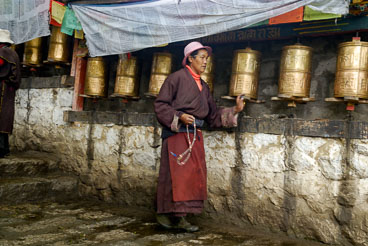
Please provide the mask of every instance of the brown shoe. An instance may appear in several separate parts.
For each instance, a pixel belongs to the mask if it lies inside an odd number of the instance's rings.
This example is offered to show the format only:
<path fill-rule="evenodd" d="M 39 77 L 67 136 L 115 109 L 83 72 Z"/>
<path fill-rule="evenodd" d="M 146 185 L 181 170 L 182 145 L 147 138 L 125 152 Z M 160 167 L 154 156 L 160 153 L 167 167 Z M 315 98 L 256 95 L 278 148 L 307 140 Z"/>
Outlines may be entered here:
<path fill-rule="evenodd" d="M 199 227 L 195 225 L 190 224 L 184 217 L 180 217 L 180 219 L 178 223 L 173 227 L 176 229 L 182 229 L 188 232 L 194 232 L 199 231 Z"/>
<path fill-rule="evenodd" d="M 156 219 L 158 223 L 162 226 L 167 229 L 172 229 L 173 227 L 172 223 L 170 219 L 169 215 L 163 214 L 156 214 Z"/>

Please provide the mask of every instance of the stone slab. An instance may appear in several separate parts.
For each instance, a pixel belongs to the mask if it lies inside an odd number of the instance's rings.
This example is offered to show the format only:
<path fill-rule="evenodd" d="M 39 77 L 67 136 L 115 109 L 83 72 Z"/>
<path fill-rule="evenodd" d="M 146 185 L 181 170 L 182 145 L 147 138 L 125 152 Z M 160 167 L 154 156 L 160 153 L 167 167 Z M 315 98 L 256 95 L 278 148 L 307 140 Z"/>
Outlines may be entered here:
<path fill-rule="evenodd" d="M 75 178 L 71 177 L 61 176 L 52 176 L 50 177 L 28 178 L 23 177 L 21 178 L 4 178 L 0 180 L 0 204 L 17 204 L 29 202 L 44 201 L 55 201 L 70 200 L 78 198 L 78 192 L 77 188 L 78 182 Z"/>
<path fill-rule="evenodd" d="M 30 152 L 12 154 L 5 158 L 0 158 L 0 177 L 9 177 L 30 176 L 34 177 L 39 176 L 43 176 L 49 173 L 56 172 L 57 166 L 59 160 L 51 154 L 47 153 L 34 152 L 30 151 Z"/>

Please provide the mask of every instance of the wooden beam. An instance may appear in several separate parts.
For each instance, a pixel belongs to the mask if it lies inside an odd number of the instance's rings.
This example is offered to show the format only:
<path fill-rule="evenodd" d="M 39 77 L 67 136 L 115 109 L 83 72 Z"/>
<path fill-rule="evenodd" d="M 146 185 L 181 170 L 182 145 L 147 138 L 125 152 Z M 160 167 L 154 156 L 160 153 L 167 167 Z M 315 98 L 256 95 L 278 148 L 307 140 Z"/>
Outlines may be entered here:
<path fill-rule="evenodd" d="M 246 117 L 239 119 L 239 128 L 215 128 L 211 129 L 206 126 L 204 126 L 203 130 L 211 130 L 231 132 L 237 131 L 241 133 L 247 132 L 250 133 L 259 133 L 280 135 L 287 136 L 297 136 L 312 137 L 331 138 L 354 139 L 368 139 L 368 122 L 360 121 L 332 120 L 325 119 L 323 120 L 308 120 L 288 118 L 257 118 Z M 99 124 L 104 124 L 111 123 L 116 125 L 133 126 L 159 126 L 155 114 L 151 113 L 123 112 L 81 111 L 83 112 L 69 111 L 64 111 L 64 120 L 67 122 L 81 122 Z"/>
<path fill-rule="evenodd" d="M 70 87 L 74 86 L 74 83 L 75 77 L 66 75 L 62 75 L 61 78 L 61 85 L 68 87 Z"/>

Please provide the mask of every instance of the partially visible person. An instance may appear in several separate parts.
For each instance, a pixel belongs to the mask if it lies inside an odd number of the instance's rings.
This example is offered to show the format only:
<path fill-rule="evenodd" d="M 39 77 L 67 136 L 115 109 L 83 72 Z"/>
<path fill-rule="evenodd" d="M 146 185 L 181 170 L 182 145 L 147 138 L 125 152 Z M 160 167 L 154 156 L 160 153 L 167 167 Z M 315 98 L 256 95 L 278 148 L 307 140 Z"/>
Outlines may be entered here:
<path fill-rule="evenodd" d="M 10 153 L 9 146 L 9 134 L 11 134 L 13 129 L 14 113 L 14 109 L 15 91 L 19 88 L 20 84 L 20 65 L 19 58 L 16 52 L 9 47 L 10 45 L 14 43 L 10 38 L 10 33 L 8 30 L 0 29 L 0 158 L 4 157 Z"/>
<path fill-rule="evenodd" d="M 157 221 L 166 228 L 184 229 L 189 232 L 199 231 L 198 226 L 190 224 L 184 217 L 188 214 L 196 214 L 201 213 L 204 207 L 204 202 L 207 198 L 207 173 L 202 133 L 200 129 L 205 121 L 212 127 L 233 127 L 237 126 L 238 113 L 242 111 L 244 107 L 243 100 L 238 95 L 235 107 L 223 108 L 217 107 L 207 84 L 200 78 L 200 74 L 204 72 L 207 64 L 207 60 L 213 49 L 198 42 L 191 42 L 184 48 L 184 58 L 182 62 L 183 68 L 168 76 L 164 83 L 154 104 L 155 112 L 158 120 L 163 127 L 162 132 L 162 140 L 161 161 L 157 191 Z"/>

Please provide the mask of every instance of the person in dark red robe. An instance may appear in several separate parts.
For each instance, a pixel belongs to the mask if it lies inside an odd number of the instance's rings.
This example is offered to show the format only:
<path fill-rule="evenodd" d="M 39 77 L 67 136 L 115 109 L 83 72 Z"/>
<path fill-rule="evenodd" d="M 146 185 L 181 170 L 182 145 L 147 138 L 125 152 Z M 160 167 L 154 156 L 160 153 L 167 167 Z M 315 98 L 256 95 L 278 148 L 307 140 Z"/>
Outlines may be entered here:
<path fill-rule="evenodd" d="M 9 154 L 9 148 L 8 135 L 12 133 L 13 128 L 14 114 L 14 109 L 15 91 L 19 88 L 20 82 L 20 65 L 19 58 L 16 52 L 9 47 L 13 42 L 10 38 L 10 34 L 8 30 L 0 29 L 0 159 Z"/>
<path fill-rule="evenodd" d="M 177 228 L 192 232 L 197 231 L 199 227 L 189 223 L 184 217 L 189 213 L 197 214 L 202 212 L 207 195 L 207 174 L 204 149 L 203 138 L 200 128 L 205 121 L 210 127 L 237 127 L 238 113 L 243 110 L 244 102 L 239 96 L 236 100 L 236 106 L 229 108 L 218 108 L 213 99 L 208 86 L 199 76 L 205 71 L 208 57 L 212 54 L 212 49 L 197 42 L 191 42 L 184 48 L 184 58 L 182 62 L 183 68 L 169 75 L 163 84 L 153 106 L 158 120 L 163 127 L 162 132 L 162 149 L 157 191 L 157 221 L 166 228 Z"/>

